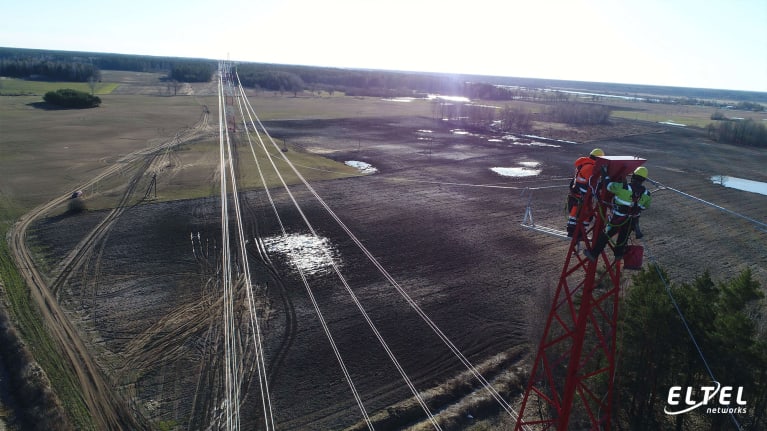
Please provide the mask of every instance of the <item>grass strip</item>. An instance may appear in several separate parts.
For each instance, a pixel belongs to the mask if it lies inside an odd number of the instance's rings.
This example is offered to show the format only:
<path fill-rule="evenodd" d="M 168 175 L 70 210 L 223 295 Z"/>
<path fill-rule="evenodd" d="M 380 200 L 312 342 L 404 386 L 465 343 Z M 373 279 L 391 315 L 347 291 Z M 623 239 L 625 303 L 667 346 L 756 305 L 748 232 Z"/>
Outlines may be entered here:
<path fill-rule="evenodd" d="M 75 430 L 94 430 L 95 426 L 86 405 L 74 372 L 61 357 L 58 346 L 49 334 L 38 309 L 31 301 L 28 287 L 12 260 L 7 240 L 7 236 L 15 211 L 6 198 L 0 201 L 0 235 L 3 239 L 0 243 L 0 278 L 3 288 L 4 300 L 16 328 L 33 357 L 44 371 L 54 392 L 58 397 Z M 40 415 L 50 415 L 50 412 L 39 412 Z M 11 352 L 21 356 L 23 352 Z M 59 429 L 64 424 L 57 424 Z"/>
<path fill-rule="evenodd" d="M 59 89 L 67 88 L 85 92 L 91 94 L 91 87 L 89 83 L 85 82 L 59 82 L 33 81 L 10 78 L 3 78 L 0 82 L 0 95 L 43 95 L 50 91 L 55 91 Z M 100 82 L 95 84 L 94 93 L 97 95 L 103 95 L 112 93 L 120 84 L 112 82 Z"/>

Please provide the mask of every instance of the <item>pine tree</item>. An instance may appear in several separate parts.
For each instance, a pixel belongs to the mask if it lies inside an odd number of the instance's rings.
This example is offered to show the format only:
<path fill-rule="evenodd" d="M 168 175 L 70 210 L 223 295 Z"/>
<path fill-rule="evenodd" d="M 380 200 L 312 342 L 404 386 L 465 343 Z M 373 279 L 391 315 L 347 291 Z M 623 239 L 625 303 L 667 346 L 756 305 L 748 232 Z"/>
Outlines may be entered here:
<path fill-rule="evenodd" d="M 708 270 L 690 284 L 668 285 L 665 273 L 659 268 L 642 270 L 634 276 L 623 301 L 618 374 L 619 400 L 619 422 L 632 430 L 695 430 L 706 424 L 709 430 L 732 429 L 732 417 L 724 414 L 707 414 L 701 409 L 685 414 L 670 416 L 664 413 L 669 389 L 674 386 L 699 388 L 712 385 L 708 367 L 722 386 L 744 387 L 748 413 L 736 417 L 744 430 L 767 429 L 765 409 L 767 405 L 767 338 L 757 325 L 764 309 L 762 288 L 748 269 L 728 282 L 714 283 Z M 672 295 L 681 314 L 672 301 Z M 707 359 L 705 364 L 700 353 Z"/>

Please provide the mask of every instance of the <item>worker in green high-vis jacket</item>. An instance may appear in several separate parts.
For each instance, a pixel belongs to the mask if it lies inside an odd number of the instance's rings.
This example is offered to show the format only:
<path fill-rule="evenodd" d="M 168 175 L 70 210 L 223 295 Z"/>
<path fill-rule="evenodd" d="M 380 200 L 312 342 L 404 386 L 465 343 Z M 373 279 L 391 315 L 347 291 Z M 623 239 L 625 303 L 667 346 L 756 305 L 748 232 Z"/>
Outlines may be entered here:
<path fill-rule="evenodd" d="M 610 181 L 609 177 L 604 177 L 607 184 L 607 190 L 614 194 L 612 213 L 604 231 L 600 233 L 592 249 L 583 253 L 590 260 L 595 260 L 601 253 L 611 237 L 618 234 L 614 248 L 615 259 L 622 259 L 629 235 L 633 230 L 638 238 L 642 237 L 638 222 L 641 212 L 649 207 L 651 202 L 651 197 L 650 193 L 643 184 L 648 175 L 647 167 L 641 166 L 634 170 L 630 182 L 622 181 Z"/>

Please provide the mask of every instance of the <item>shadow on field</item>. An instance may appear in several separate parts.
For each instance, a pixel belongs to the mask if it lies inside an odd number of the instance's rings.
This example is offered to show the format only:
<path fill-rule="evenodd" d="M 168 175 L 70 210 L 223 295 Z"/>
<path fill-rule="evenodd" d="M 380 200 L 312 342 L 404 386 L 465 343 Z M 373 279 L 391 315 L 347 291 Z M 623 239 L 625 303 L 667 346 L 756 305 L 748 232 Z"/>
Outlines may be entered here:
<path fill-rule="evenodd" d="M 18 425 L 20 429 L 39 430 L 69 430 L 73 429 L 58 399 L 52 389 L 47 376 L 34 359 L 11 324 L 4 308 L 0 306 L 0 357 L 7 372 L 9 391 L 16 404 L 18 417 L 11 417 L 11 425 Z"/>
<path fill-rule="evenodd" d="M 37 109 L 48 111 L 80 110 L 85 109 L 90 109 L 90 107 L 86 108 L 79 108 L 63 107 L 42 101 L 40 102 L 35 102 L 27 103 L 26 105 L 31 107 Z"/>

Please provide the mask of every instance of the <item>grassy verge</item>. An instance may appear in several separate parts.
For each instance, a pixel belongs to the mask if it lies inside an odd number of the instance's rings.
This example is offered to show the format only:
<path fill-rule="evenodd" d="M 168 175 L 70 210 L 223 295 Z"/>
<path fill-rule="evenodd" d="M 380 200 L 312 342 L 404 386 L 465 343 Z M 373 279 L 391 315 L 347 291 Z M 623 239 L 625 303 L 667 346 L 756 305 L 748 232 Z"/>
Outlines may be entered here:
<path fill-rule="evenodd" d="M 32 81 L 10 78 L 4 78 L 0 80 L 0 95 L 43 95 L 47 92 L 65 88 L 69 88 L 91 94 L 91 88 L 88 82 L 58 82 Z M 94 93 L 98 95 L 103 95 L 112 93 L 120 84 L 112 82 L 100 82 L 96 84 Z"/>
<path fill-rule="evenodd" d="M 421 393 L 426 403 L 433 406 L 439 406 L 439 412 L 433 416 L 444 430 L 479 430 L 500 429 L 505 427 L 493 427 L 501 407 L 487 390 L 481 386 L 472 373 L 465 371 L 455 377 L 446 381 L 439 386 L 426 390 Z M 525 349 L 517 348 L 501 353 L 479 365 L 477 369 L 492 385 L 503 399 L 513 399 L 524 389 L 524 371 L 517 365 Z M 369 417 L 376 428 L 385 429 L 399 429 L 406 428 L 413 431 L 429 430 L 434 428 L 430 421 L 424 420 L 422 407 L 413 397 L 385 408 Z M 343 431 L 361 431 L 367 428 L 367 424 L 362 421 Z"/>
<path fill-rule="evenodd" d="M 73 371 L 60 357 L 58 346 L 48 333 L 37 307 L 31 302 L 27 285 L 12 260 L 6 238 L 13 221 L 18 215 L 18 210 L 6 199 L 0 196 L 0 236 L 4 239 L 0 243 L 0 278 L 3 288 L 3 299 L 16 329 L 3 325 L 3 352 L 12 374 L 21 381 L 11 382 L 13 391 L 19 399 L 27 421 L 51 429 L 68 429 L 70 425 L 76 429 L 95 429 Z M 55 411 L 61 409 L 69 416 L 68 420 Z M 45 371 L 44 375 L 39 372 L 35 362 Z M 17 334 L 24 340 L 23 345 L 18 339 Z"/>
<path fill-rule="evenodd" d="M 161 155 L 143 175 L 136 186 L 133 197 L 128 205 L 139 203 L 146 194 L 151 202 L 159 202 L 200 198 L 218 195 L 219 161 L 219 142 L 205 139 L 184 144 Z M 239 160 L 238 188 L 240 192 L 262 189 L 263 185 L 254 158 L 254 153 L 263 172 L 267 187 L 271 188 L 281 188 L 282 184 L 277 173 L 267 159 L 267 154 L 254 139 L 253 152 L 246 143 L 236 144 Z M 321 156 L 305 152 L 298 148 L 288 146 L 286 155 L 309 182 L 328 180 L 360 175 L 357 169 Z M 103 179 L 84 191 L 86 207 L 90 210 L 101 210 L 114 208 L 125 190 L 125 183 L 136 171 L 143 162 L 137 161 L 127 165 L 116 174 Z M 287 165 L 278 150 L 271 149 L 269 155 L 274 161 L 279 172 L 288 185 L 300 184 L 300 180 Z M 282 141 L 277 141 L 280 148 L 284 148 Z M 156 184 L 152 184 L 153 175 L 156 175 Z"/>
<path fill-rule="evenodd" d="M 717 112 L 717 108 L 706 106 L 700 106 L 648 104 L 641 104 L 628 110 L 617 109 L 612 112 L 612 116 L 625 119 L 660 123 L 661 122 L 670 122 L 678 124 L 683 124 L 689 127 L 694 127 L 705 128 L 710 124 L 718 124 L 722 121 L 711 119 L 712 115 Z M 726 111 L 727 115 L 732 117 L 749 118 L 758 121 L 762 121 L 764 114 L 759 112 L 743 111 Z"/>
<path fill-rule="evenodd" d="M 309 182 L 327 180 L 359 175 L 356 169 L 328 158 L 305 152 L 289 145 L 285 147 L 283 141 L 275 140 L 278 146 L 286 150 L 286 156 Z M 239 147 L 240 156 L 240 185 L 244 189 L 262 188 L 262 183 L 257 171 L 254 156 L 259 160 L 260 167 L 264 172 L 264 178 L 268 187 L 280 187 L 281 183 L 277 174 L 267 159 L 267 155 L 254 134 L 253 152 L 246 146 Z M 268 140 L 266 144 L 270 157 L 275 161 L 275 165 L 285 180 L 287 184 L 296 184 L 300 181 L 278 152 L 274 148 Z"/>
<path fill-rule="evenodd" d="M 693 115 L 687 115 L 676 113 L 653 112 L 643 111 L 614 111 L 611 116 L 632 120 L 646 121 L 658 123 L 663 122 L 670 122 L 678 124 L 682 124 L 693 127 L 704 127 L 713 121 L 709 118 Z"/>

